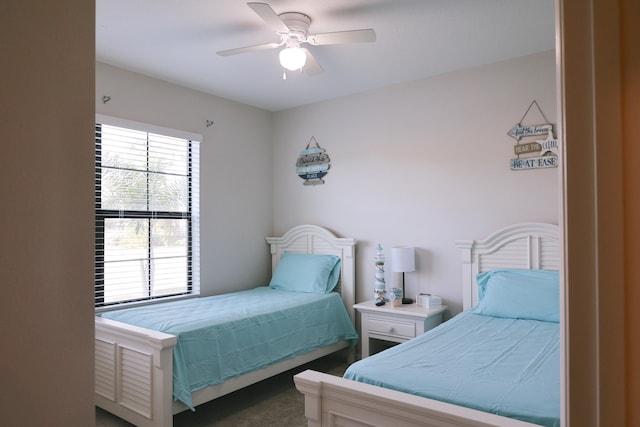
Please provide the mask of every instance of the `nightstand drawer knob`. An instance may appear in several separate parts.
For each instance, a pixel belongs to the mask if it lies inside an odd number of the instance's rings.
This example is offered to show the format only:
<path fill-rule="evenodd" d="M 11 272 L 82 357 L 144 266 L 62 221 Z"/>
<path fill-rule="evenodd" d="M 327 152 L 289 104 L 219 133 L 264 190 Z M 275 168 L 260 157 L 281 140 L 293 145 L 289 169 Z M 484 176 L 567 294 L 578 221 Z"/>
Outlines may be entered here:
<path fill-rule="evenodd" d="M 394 332 L 394 328 L 390 326 L 388 329 L 389 334 L 390 333 L 393 333 Z"/>

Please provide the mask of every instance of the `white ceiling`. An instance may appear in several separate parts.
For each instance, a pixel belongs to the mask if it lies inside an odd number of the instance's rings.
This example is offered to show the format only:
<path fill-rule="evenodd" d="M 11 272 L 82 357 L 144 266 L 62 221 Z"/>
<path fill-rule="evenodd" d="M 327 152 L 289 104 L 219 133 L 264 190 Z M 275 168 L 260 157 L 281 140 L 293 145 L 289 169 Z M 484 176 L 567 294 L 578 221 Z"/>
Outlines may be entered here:
<path fill-rule="evenodd" d="M 307 46 L 324 69 L 324 73 L 314 76 L 289 71 L 287 80 L 283 80 L 276 49 L 225 57 L 216 55 L 217 51 L 252 45 L 279 41 L 279 36 L 242 0 L 96 0 L 96 56 L 98 61 L 271 111 L 277 111 L 363 91 L 552 49 L 555 47 L 554 0 L 267 0 L 276 13 L 295 11 L 305 13 L 312 18 L 310 34 L 368 28 L 373 28 L 377 35 L 377 42 L 343 45 Z"/>

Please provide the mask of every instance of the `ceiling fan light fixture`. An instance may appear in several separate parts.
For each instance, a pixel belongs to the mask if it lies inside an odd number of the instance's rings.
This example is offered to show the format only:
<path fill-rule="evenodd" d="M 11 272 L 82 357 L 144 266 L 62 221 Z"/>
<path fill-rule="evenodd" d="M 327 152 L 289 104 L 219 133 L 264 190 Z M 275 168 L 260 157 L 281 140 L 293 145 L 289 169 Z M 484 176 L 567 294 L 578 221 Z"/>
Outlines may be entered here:
<path fill-rule="evenodd" d="M 286 69 L 293 71 L 301 69 L 305 65 L 306 61 L 306 55 L 303 49 L 297 46 L 292 47 L 286 47 L 280 51 L 279 56 L 280 64 Z"/>
<path fill-rule="evenodd" d="M 287 71 L 302 71 L 304 66 L 304 73 L 311 76 L 323 73 L 323 69 L 314 57 L 313 53 L 309 50 L 299 46 L 306 43 L 315 46 L 367 42 L 373 42 L 377 39 L 374 29 L 360 29 L 323 33 L 309 34 L 309 29 L 312 21 L 309 16 L 298 12 L 286 12 L 278 14 L 273 10 L 269 4 L 260 2 L 250 2 L 246 3 L 265 23 L 273 29 L 280 38 L 280 43 L 267 43 L 224 50 L 216 53 L 221 56 L 228 56 L 248 52 L 284 47 L 279 53 L 279 60 L 283 70 L 283 79 L 286 79 Z"/>

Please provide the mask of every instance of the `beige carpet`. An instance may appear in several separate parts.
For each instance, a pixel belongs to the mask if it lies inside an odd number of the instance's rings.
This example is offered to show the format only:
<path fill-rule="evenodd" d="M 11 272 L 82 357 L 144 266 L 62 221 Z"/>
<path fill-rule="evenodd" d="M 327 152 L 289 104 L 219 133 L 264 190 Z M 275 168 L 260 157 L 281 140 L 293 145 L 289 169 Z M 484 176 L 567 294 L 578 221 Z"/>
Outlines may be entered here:
<path fill-rule="evenodd" d="M 197 407 L 195 412 L 187 411 L 174 416 L 174 427 L 251 427 L 255 426 L 266 427 L 302 427 L 307 425 L 304 415 L 304 396 L 296 390 L 293 381 L 293 375 L 306 369 L 312 369 L 341 376 L 347 366 L 345 353 L 339 353 L 335 356 L 328 356 L 243 389 Z M 130 427 L 130 424 L 96 407 L 96 426 L 101 427 Z"/>

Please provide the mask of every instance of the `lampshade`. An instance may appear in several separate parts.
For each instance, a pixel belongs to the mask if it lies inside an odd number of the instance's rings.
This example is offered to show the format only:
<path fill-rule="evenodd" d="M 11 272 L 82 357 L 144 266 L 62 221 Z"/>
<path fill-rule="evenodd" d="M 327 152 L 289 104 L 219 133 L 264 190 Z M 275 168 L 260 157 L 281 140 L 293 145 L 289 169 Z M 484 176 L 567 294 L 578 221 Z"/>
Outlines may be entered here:
<path fill-rule="evenodd" d="M 280 64 L 285 68 L 292 71 L 300 69 L 305 65 L 306 61 L 306 55 L 303 49 L 293 46 L 295 47 L 287 47 L 280 51 L 279 56 Z"/>
<path fill-rule="evenodd" d="M 391 266 L 393 272 L 411 272 L 415 271 L 415 247 L 400 246 L 391 248 Z"/>

